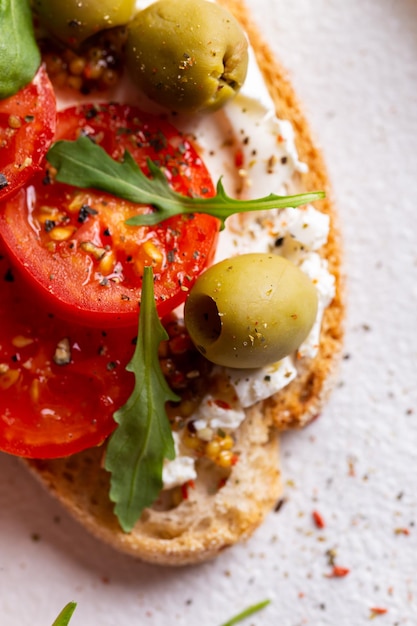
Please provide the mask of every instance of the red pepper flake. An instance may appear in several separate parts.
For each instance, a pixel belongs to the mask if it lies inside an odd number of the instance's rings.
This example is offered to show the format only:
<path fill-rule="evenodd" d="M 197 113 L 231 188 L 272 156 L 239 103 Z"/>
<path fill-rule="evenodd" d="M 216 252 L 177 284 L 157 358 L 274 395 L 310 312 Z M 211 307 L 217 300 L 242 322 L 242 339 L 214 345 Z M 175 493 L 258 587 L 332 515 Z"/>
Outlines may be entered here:
<path fill-rule="evenodd" d="M 313 520 L 317 528 L 321 529 L 325 528 L 326 525 L 323 517 L 322 516 L 318 511 L 314 510 L 312 513 Z"/>
<path fill-rule="evenodd" d="M 343 577 L 347 576 L 350 572 L 350 569 L 343 567 L 334 565 L 330 573 L 324 575 L 328 578 L 336 578 Z"/>
<path fill-rule="evenodd" d="M 237 149 L 235 155 L 235 166 L 240 169 L 241 168 L 243 167 L 244 161 L 243 151 L 241 149 Z"/>
<path fill-rule="evenodd" d="M 377 616 L 386 614 L 388 611 L 388 609 L 387 608 L 379 607 L 372 607 L 370 608 L 371 614 L 371 619 Z"/>
<path fill-rule="evenodd" d="M 410 536 L 410 530 L 407 528 L 396 528 L 395 530 L 395 534 L 400 535 L 400 534 L 408 536 L 409 534 Z"/>
<path fill-rule="evenodd" d="M 193 480 L 189 480 L 181 486 L 181 489 L 182 497 L 184 500 L 188 499 L 189 495 L 188 490 L 189 492 L 189 488 L 195 488 L 195 484 Z"/>
<path fill-rule="evenodd" d="M 231 405 L 225 401 L 221 399 L 215 399 L 214 402 L 214 404 L 220 408 L 225 410 L 229 410 L 231 409 Z"/>

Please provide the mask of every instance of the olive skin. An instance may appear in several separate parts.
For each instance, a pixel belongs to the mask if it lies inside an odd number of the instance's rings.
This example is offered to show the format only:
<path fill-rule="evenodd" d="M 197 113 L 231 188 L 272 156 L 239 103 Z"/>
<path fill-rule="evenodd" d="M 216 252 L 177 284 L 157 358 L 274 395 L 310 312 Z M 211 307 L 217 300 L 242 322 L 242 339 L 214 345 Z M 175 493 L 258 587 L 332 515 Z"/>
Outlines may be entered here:
<path fill-rule="evenodd" d="M 41 24 L 51 35 L 71 48 L 76 48 L 87 38 L 103 30 L 119 26 L 125 26 L 134 13 L 135 0 L 33 0 L 33 10 L 38 16 Z"/>
<path fill-rule="evenodd" d="M 197 349 L 209 360 L 221 366 L 237 368 L 259 368 L 273 363 L 294 352 L 307 337 L 316 318 L 318 303 L 317 290 L 309 278 L 295 265 L 280 255 L 261 253 L 249 253 L 219 262 L 200 275 L 190 292 L 185 304 L 184 317 L 187 330 Z"/>
<path fill-rule="evenodd" d="M 237 93 L 246 78 L 248 62 L 248 46 L 246 37 L 239 23 L 226 9 L 215 3 L 204 0 L 160 0 L 136 15 L 129 25 L 126 47 L 126 62 L 129 73 L 136 86 L 152 100 L 173 111 L 191 113 L 218 109 Z"/>

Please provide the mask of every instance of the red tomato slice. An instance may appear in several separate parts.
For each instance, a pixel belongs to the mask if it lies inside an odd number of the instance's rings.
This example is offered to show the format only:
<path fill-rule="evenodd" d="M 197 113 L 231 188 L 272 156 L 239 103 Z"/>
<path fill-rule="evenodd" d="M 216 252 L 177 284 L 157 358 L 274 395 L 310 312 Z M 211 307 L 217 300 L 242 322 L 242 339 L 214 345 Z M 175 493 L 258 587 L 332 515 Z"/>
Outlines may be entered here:
<path fill-rule="evenodd" d="M 55 181 L 47 168 L 33 178 L 27 186 L 7 202 L 0 216 L 0 232 L 13 260 L 30 279 L 32 286 L 60 316 L 89 325 L 103 324 L 107 326 L 136 325 L 140 301 L 143 267 L 152 264 L 155 278 L 155 296 L 158 312 L 162 317 L 183 302 L 196 278 L 213 259 L 219 228 L 219 221 L 211 216 L 200 214 L 173 217 L 156 226 L 144 227 L 126 226 L 126 219 L 136 214 L 151 211 L 150 207 L 137 205 L 100 192 L 75 188 Z M 125 105 L 104 104 L 77 106 L 58 114 L 57 138 L 75 139 L 81 131 L 105 148 L 113 158 L 121 159 L 125 150 L 129 150 L 140 166 L 146 171 L 146 161 L 149 157 L 163 168 L 173 188 L 185 195 L 209 196 L 214 194 L 211 178 L 192 144 L 172 126 L 161 118 L 146 114 L 133 107 Z"/>
<path fill-rule="evenodd" d="M 111 330 L 86 328 L 60 320 L 28 299 L 25 288 L 18 276 L 14 277 L 7 260 L 0 250 L 0 449 L 15 455 L 36 458 L 48 458 L 65 456 L 101 443 L 116 427 L 112 415 L 127 399 L 133 390 L 134 382 L 133 375 L 124 369 L 134 350 L 135 332 L 127 329 Z"/>
<path fill-rule="evenodd" d="M 47 74 L 42 65 L 32 82 L 14 95 L 6 99 L 0 101 L 0 201 L 4 200 L 25 184 L 39 167 L 53 139 L 56 125 L 56 112 L 55 95 Z"/>

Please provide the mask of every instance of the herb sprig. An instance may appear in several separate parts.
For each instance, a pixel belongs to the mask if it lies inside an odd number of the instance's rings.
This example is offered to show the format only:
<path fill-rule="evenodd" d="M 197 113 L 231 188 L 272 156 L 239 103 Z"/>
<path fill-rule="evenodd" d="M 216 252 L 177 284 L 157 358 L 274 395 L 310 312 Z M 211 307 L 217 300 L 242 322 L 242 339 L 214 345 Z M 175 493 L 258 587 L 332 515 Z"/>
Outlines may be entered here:
<path fill-rule="evenodd" d="M 115 412 L 114 419 L 119 425 L 109 439 L 106 455 L 105 467 L 111 474 L 110 498 L 115 504 L 115 513 L 123 530 L 127 532 L 131 531 L 144 509 L 155 501 L 163 486 L 162 475 L 164 458 L 171 460 L 175 458 L 175 451 L 172 433 L 165 409 L 165 402 L 180 400 L 169 387 L 160 368 L 158 356 L 159 341 L 169 338 L 159 319 L 155 306 L 153 284 L 153 272 L 151 267 L 145 267 L 143 280 L 138 335 L 134 354 L 126 369 L 134 373 L 135 379 L 135 388 L 124 406 Z"/>
<path fill-rule="evenodd" d="M 146 176 L 127 150 L 124 154 L 124 160 L 120 162 L 115 160 L 106 153 L 104 149 L 82 134 L 76 141 L 61 140 L 55 143 L 49 151 L 47 157 L 49 161 L 57 170 L 56 180 L 83 188 L 95 188 L 136 203 L 149 205 L 156 209 L 152 212 L 135 216 L 126 221 L 130 225 L 154 225 L 177 214 L 200 213 L 207 213 L 221 220 L 222 228 L 227 218 L 236 213 L 277 208 L 295 207 L 324 198 L 326 193 L 320 191 L 289 196 L 280 196 L 273 194 L 258 199 L 248 200 L 235 199 L 227 195 L 220 178 L 217 184 L 217 192 L 214 197 L 206 198 L 184 196 L 171 188 L 164 173 L 155 163 L 148 159 L 148 166 L 152 178 Z"/>

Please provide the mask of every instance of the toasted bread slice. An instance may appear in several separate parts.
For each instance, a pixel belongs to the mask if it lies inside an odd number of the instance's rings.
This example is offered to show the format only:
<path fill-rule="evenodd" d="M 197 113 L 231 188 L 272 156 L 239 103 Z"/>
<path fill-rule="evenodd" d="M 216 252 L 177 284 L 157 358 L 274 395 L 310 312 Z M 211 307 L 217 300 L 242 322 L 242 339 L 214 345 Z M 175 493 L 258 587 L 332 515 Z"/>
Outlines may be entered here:
<path fill-rule="evenodd" d="M 193 487 L 188 487 L 188 496 L 176 507 L 170 502 L 157 502 L 154 507 L 144 511 L 140 520 L 131 533 L 123 533 L 113 512 L 113 506 L 108 497 L 109 489 L 109 474 L 101 468 L 102 449 L 94 448 L 65 459 L 42 461 L 27 461 L 30 467 L 49 489 L 81 523 L 95 535 L 120 550 L 150 562 L 168 565 L 180 565 L 199 562 L 213 557 L 225 548 L 249 537 L 278 500 L 281 490 L 280 476 L 278 468 L 278 438 L 271 425 L 258 410 L 252 410 L 237 433 L 236 451 L 240 456 L 225 484 L 219 488 L 223 481 L 223 475 L 202 461 L 198 467 L 198 476 Z"/>
<path fill-rule="evenodd" d="M 91 449 L 66 459 L 35 461 L 26 461 L 31 470 L 80 522 L 95 535 L 120 550 L 150 562 L 168 565 L 180 565 L 200 562 L 215 556 L 225 548 L 249 537 L 262 522 L 281 494 L 278 452 L 279 431 L 305 425 L 317 414 L 333 383 L 336 366 L 341 350 L 343 330 L 343 307 L 341 269 L 341 246 L 331 192 L 322 158 L 317 148 L 286 73 L 276 60 L 258 32 L 241 0 L 220 0 L 239 20 L 247 32 L 280 117 L 291 121 L 295 130 L 297 147 L 301 160 L 308 164 L 308 172 L 300 175 L 299 185 L 304 191 L 324 189 L 328 196 L 316 206 L 331 216 L 330 238 L 323 251 L 336 282 L 336 296 L 325 312 L 318 356 L 300 365 L 299 375 L 291 384 L 273 397 L 248 409 L 246 419 L 236 433 L 239 461 L 232 469 L 227 481 L 203 461 L 199 462 L 197 479 L 194 487 L 188 489 L 188 497 L 177 504 L 168 496 L 145 511 L 131 533 L 124 533 L 120 528 L 109 499 L 109 476 L 102 468 L 103 449 Z"/>

